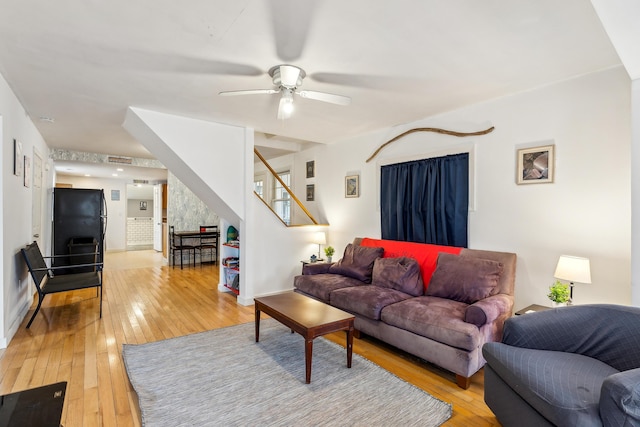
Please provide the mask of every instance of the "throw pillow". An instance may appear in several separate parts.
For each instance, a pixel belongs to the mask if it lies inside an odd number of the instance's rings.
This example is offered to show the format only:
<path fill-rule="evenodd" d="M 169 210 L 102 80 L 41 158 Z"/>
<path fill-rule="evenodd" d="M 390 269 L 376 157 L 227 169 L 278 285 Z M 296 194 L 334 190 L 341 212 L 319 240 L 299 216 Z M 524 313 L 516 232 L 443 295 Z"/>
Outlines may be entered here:
<path fill-rule="evenodd" d="M 465 316 L 464 321 L 467 323 L 473 324 L 479 327 L 483 326 L 487 321 L 487 316 L 483 309 L 477 306 L 473 305 L 469 305 L 465 311 Z"/>
<path fill-rule="evenodd" d="M 379 258 L 375 260 L 372 275 L 372 284 L 381 287 L 389 288 L 397 290 L 413 296 L 421 296 L 424 292 L 424 287 L 420 267 L 417 261 L 411 258 L 405 257 L 397 258 Z"/>
<path fill-rule="evenodd" d="M 495 261 L 467 256 L 459 256 L 441 252 L 438 257 L 437 265 L 427 289 L 426 295 L 451 299 L 470 304 L 498 293 L 496 287 L 503 270 L 503 264 Z"/>
<path fill-rule="evenodd" d="M 384 249 L 380 248 L 356 246 L 352 244 L 348 244 L 341 259 L 329 268 L 329 274 L 338 274 L 354 278 L 366 283 L 371 283 L 373 266 L 376 259 L 382 256 Z"/>
<path fill-rule="evenodd" d="M 457 254 L 461 252 L 462 248 L 458 247 L 437 245 L 421 243 L 380 239 L 362 238 L 361 246 L 374 247 L 384 247 L 384 252 L 383 257 L 387 258 L 408 257 L 415 259 L 419 264 L 421 269 L 423 282 L 425 286 L 425 291 L 429 284 L 433 273 L 435 271 L 438 254 L 442 252 Z"/>

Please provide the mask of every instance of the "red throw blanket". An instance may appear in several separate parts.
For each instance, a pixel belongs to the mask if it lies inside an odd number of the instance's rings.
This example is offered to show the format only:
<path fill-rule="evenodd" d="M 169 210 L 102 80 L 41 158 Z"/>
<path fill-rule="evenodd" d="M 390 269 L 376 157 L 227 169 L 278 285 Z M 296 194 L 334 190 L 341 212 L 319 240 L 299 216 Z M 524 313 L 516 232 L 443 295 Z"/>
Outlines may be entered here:
<path fill-rule="evenodd" d="M 425 288 L 426 290 L 430 282 L 432 275 L 435 270 L 439 253 L 444 252 L 458 255 L 462 249 L 461 247 L 444 246 L 420 243 L 400 241 L 363 238 L 360 246 L 375 247 L 383 247 L 384 251 L 383 258 L 409 257 L 415 259 L 420 265 Z"/>

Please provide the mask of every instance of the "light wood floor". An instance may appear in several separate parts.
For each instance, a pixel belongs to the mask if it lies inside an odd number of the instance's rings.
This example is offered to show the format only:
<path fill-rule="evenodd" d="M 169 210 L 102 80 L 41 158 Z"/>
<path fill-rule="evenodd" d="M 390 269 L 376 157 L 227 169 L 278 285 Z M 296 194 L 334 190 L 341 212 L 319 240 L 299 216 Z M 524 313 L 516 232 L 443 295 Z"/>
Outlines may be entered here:
<path fill-rule="evenodd" d="M 150 250 L 106 254 L 104 277 L 103 318 L 98 318 L 98 301 L 93 290 L 83 290 L 47 296 L 29 331 L 25 327 L 31 310 L 6 350 L 0 350 L 0 395 L 60 381 L 68 381 L 62 422 L 66 427 L 85 426 L 140 426 L 140 418 L 136 395 L 129 384 L 121 355 L 122 343 L 143 343 L 253 321 L 254 317 L 253 306 L 245 307 L 238 305 L 233 295 L 217 292 L 218 268 L 211 265 L 190 267 L 183 270 L 162 265 L 161 257 Z M 453 415 L 446 426 L 500 426 L 483 401 L 483 371 L 473 377 L 471 388 L 465 391 L 457 387 L 453 375 L 369 338 L 354 340 L 354 351 L 436 397 L 453 404 Z M 344 334 L 333 334 L 328 338 L 344 346 Z"/>

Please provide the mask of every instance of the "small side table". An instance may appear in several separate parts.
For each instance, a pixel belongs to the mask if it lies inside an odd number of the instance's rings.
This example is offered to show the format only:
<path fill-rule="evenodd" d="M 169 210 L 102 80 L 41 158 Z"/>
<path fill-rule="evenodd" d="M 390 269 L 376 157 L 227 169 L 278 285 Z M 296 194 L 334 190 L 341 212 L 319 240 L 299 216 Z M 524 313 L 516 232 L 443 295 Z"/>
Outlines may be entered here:
<path fill-rule="evenodd" d="M 530 313 L 535 312 L 545 311 L 550 309 L 553 307 L 541 306 L 543 305 L 532 304 L 516 312 L 515 311 L 515 315 L 521 315 Z"/>
<path fill-rule="evenodd" d="M 308 264 L 320 264 L 325 263 L 325 260 L 323 259 L 318 259 L 314 262 L 309 261 L 311 260 L 303 260 L 299 261 L 302 263 L 302 269 L 304 272 L 304 266 Z"/>

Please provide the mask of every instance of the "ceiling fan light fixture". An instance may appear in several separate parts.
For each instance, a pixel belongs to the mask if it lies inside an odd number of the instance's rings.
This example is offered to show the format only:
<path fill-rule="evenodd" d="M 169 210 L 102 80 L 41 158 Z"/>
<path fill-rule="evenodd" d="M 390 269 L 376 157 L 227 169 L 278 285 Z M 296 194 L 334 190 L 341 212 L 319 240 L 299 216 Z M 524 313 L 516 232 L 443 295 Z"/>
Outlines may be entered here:
<path fill-rule="evenodd" d="M 283 88 L 281 98 L 279 102 L 278 115 L 278 119 L 285 119 L 290 118 L 294 110 L 293 97 L 293 92 L 291 89 Z"/>
<path fill-rule="evenodd" d="M 284 64 L 272 67 L 268 72 L 272 79 L 274 85 L 276 86 L 294 89 L 300 86 L 306 74 L 301 68 L 291 65 Z"/>
<path fill-rule="evenodd" d="M 225 96 L 265 94 L 272 94 L 281 93 L 281 98 L 279 102 L 277 114 L 277 119 L 287 119 L 291 117 L 294 111 L 293 96 L 294 93 L 298 94 L 300 97 L 338 105 L 349 105 L 351 101 L 351 97 L 323 92 L 303 90 L 303 91 L 298 90 L 306 76 L 306 72 L 302 69 L 293 65 L 283 64 L 269 68 L 268 74 L 272 77 L 273 85 L 277 88 L 271 89 L 258 89 L 246 90 L 220 91 L 218 95 Z"/>

